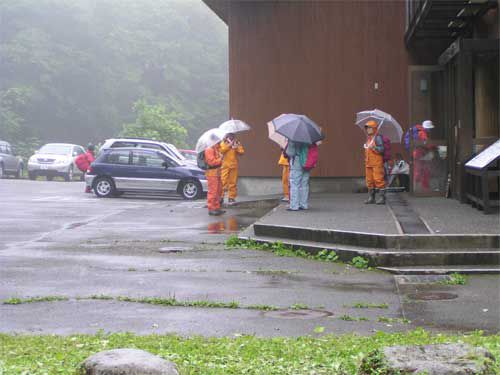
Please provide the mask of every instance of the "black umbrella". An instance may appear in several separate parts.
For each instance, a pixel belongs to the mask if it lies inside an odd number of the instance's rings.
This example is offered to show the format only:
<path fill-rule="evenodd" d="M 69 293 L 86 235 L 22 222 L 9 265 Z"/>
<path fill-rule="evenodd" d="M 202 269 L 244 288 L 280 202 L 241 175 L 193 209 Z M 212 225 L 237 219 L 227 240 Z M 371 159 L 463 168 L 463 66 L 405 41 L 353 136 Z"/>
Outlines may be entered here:
<path fill-rule="evenodd" d="M 291 114 L 283 114 L 273 120 L 272 121 L 276 132 L 282 135 L 292 141 L 309 144 L 317 142 L 323 139 L 324 137 L 319 126 L 307 117 L 303 115 Z"/>

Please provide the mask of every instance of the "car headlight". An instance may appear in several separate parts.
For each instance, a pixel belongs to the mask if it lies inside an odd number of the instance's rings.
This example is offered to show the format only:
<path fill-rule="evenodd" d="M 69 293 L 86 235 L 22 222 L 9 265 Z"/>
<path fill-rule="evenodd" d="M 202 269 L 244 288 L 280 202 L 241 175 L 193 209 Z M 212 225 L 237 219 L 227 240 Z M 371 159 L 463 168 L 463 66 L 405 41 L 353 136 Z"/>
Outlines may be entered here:
<path fill-rule="evenodd" d="M 35 156 L 31 156 L 28 161 L 28 163 L 34 163 L 36 162 L 36 158 Z"/>

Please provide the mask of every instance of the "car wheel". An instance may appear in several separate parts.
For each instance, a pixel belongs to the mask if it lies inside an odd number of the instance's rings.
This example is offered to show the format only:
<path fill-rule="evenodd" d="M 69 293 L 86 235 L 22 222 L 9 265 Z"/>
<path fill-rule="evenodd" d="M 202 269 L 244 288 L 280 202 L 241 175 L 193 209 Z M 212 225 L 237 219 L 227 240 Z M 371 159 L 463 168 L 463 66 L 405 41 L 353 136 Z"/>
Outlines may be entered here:
<path fill-rule="evenodd" d="M 4 167 L 3 164 L 0 164 L 0 179 L 2 179 L 4 177 L 5 173 Z"/>
<path fill-rule="evenodd" d="M 24 165 L 20 164 L 16 172 L 15 178 L 18 179 L 22 178 L 23 176 L 23 166 Z"/>
<path fill-rule="evenodd" d="M 28 172 L 28 176 L 30 180 L 36 180 L 37 176 L 34 172 Z"/>
<path fill-rule="evenodd" d="M 181 182 L 180 189 L 180 193 L 184 199 L 191 200 L 198 199 L 201 197 L 202 193 L 202 188 L 200 183 L 196 181 L 191 180 L 189 181 L 185 181 Z"/>
<path fill-rule="evenodd" d="M 70 166 L 69 170 L 68 171 L 64 176 L 64 180 L 67 182 L 72 181 L 74 176 L 73 166 Z"/>
<path fill-rule="evenodd" d="M 113 182 L 110 178 L 104 177 L 100 177 L 95 180 L 93 188 L 95 193 L 97 197 L 104 198 L 110 197 L 114 195 L 115 191 L 114 183 Z"/>

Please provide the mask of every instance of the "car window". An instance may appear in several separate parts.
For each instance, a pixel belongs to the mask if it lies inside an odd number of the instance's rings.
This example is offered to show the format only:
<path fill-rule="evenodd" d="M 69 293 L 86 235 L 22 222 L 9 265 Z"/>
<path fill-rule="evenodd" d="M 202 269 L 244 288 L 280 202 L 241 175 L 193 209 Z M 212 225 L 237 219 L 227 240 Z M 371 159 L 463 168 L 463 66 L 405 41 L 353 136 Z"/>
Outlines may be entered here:
<path fill-rule="evenodd" d="M 44 154 L 66 155 L 70 155 L 72 152 L 72 146 L 70 146 L 62 144 L 45 144 L 39 151 L 39 153 Z"/>
<path fill-rule="evenodd" d="M 12 153 L 11 149 L 9 145 L 6 145 L 5 148 L 5 153 L 11 155 L 9 154 L 13 154 Z"/>
<path fill-rule="evenodd" d="M 164 149 L 159 145 L 146 143 L 140 143 L 139 142 L 138 147 L 145 149 L 162 150 Z"/>
<path fill-rule="evenodd" d="M 132 164 L 135 165 L 149 167 L 164 168 L 164 164 L 165 160 L 158 154 L 154 152 L 133 151 L 132 158 Z"/>
<path fill-rule="evenodd" d="M 105 158 L 105 163 L 114 164 L 128 165 L 129 161 L 130 151 L 126 150 L 116 150 L 108 153 Z"/>
<path fill-rule="evenodd" d="M 6 146 L 2 144 L 0 144 L 0 145 L 0 153 L 5 153 L 6 149 L 5 150 Z"/>
<path fill-rule="evenodd" d="M 136 147 L 138 143 L 128 142 L 119 141 L 114 143 L 109 147 L 113 148 L 128 147 Z"/>

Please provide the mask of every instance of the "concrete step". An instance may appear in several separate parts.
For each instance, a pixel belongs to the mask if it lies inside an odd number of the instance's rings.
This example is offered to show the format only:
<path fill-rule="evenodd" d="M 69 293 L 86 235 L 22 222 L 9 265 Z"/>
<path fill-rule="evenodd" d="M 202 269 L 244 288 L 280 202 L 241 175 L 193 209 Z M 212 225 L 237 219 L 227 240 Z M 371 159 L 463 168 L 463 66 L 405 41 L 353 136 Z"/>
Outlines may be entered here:
<path fill-rule="evenodd" d="M 369 260 L 370 266 L 377 267 L 419 267 L 423 268 L 439 266 L 488 265 L 496 266 L 500 264 L 500 250 L 497 248 L 471 248 L 467 249 L 463 248 L 457 249 L 443 248 L 431 249 L 427 248 L 421 249 L 373 248 L 374 247 L 350 246 L 328 242 L 299 240 L 280 237 L 258 235 L 255 232 L 256 223 L 248 228 L 239 235 L 239 239 L 251 239 L 261 243 L 270 243 L 281 242 L 285 245 L 297 249 L 302 249 L 312 254 L 316 254 L 324 249 L 335 251 L 341 261 L 348 262 L 357 256 L 361 256 Z"/>
<path fill-rule="evenodd" d="M 445 249 L 496 249 L 500 248 L 500 235 L 496 234 L 384 234 L 356 232 L 309 228 L 269 224 L 265 224 L 257 222 L 254 226 L 255 235 L 266 237 L 274 237 L 288 240 L 309 241 L 334 244 L 341 246 L 352 246 L 365 248 L 382 249 L 395 249 L 408 250 L 417 249 L 421 250 L 426 249 L 434 249 L 438 248 Z"/>
<path fill-rule="evenodd" d="M 457 265 L 455 266 L 437 266 L 415 267 L 377 267 L 381 270 L 400 275 L 443 275 L 455 273 L 466 274 L 500 274 L 500 265 Z"/>

